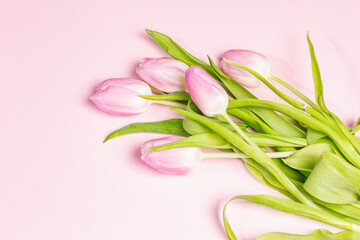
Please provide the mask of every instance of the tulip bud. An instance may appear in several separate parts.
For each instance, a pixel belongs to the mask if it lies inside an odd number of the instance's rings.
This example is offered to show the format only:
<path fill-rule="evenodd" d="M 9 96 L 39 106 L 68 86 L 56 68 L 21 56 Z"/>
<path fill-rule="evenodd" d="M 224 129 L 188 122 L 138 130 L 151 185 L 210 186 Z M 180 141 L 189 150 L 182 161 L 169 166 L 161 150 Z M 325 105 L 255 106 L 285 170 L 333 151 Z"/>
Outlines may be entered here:
<path fill-rule="evenodd" d="M 90 98 L 97 107 L 103 111 L 113 115 L 121 116 L 138 114 L 143 112 L 147 109 L 151 102 L 138 96 L 139 95 L 151 95 L 152 93 L 150 88 L 147 84 L 140 80 L 135 79 L 121 78 L 116 78 L 103 81 L 96 89 L 96 93 L 92 96 Z"/>
<path fill-rule="evenodd" d="M 139 66 L 136 70 L 136 72 L 140 78 L 151 86 L 162 91 L 169 93 L 179 91 L 183 91 L 186 89 L 185 78 L 185 70 L 188 69 L 188 66 L 182 62 L 174 59 L 163 57 L 165 58 L 146 58 L 142 60 Z"/>
<path fill-rule="evenodd" d="M 197 147 L 192 147 L 176 148 L 164 150 L 156 151 L 150 151 L 149 149 L 182 139 L 184 137 L 175 136 L 166 137 L 152 140 L 145 142 L 141 147 L 141 159 L 147 164 L 153 168 L 161 172 L 172 174 L 182 174 L 187 173 L 193 170 L 199 166 L 202 159 L 201 155 L 202 155 L 201 149 Z"/>
<path fill-rule="evenodd" d="M 225 52 L 223 58 L 220 62 L 220 67 L 224 73 L 242 85 L 249 87 L 256 87 L 260 86 L 261 82 L 258 78 L 253 75 L 245 70 L 231 64 L 223 60 L 225 59 L 247 67 L 255 71 L 265 78 L 265 79 L 269 78 L 271 74 L 270 69 L 270 64 L 268 59 L 264 56 L 256 52 L 251 51 L 247 50 L 230 50 Z"/>
<path fill-rule="evenodd" d="M 185 80 L 190 94 L 192 99 L 204 115 L 211 117 L 221 114 L 225 111 L 228 105 L 228 96 L 226 92 L 217 81 L 210 76 L 207 72 L 200 67 L 196 66 L 192 66 L 185 72 Z"/>

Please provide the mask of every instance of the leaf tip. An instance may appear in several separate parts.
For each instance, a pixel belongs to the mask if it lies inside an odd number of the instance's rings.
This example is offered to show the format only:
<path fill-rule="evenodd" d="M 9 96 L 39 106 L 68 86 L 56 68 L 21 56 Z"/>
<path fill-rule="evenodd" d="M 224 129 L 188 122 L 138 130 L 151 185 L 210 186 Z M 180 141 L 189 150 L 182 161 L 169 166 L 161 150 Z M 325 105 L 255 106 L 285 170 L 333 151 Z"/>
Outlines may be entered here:
<path fill-rule="evenodd" d="M 175 108 L 170 108 L 170 110 L 177 112 L 181 114 L 182 114 L 187 111 L 181 109 Z"/>
<path fill-rule="evenodd" d="M 145 30 L 147 34 L 151 35 L 153 32 L 152 30 L 146 28 Z"/>
<path fill-rule="evenodd" d="M 309 29 L 307 32 L 307 38 L 308 44 L 312 46 L 312 42 L 311 42 L 309 34 Z"/>
<path fill-rule="evenodd" d="M 144 95 L 138 94 L 140 95 L 136 95 L 144 99 L 152 98 L 150 97 L 153 95 Z"/>
<path fill-rule="evenodd" d="M 178 112 L 179 109 L 175 108 L 169 108 L 170 110 Z"/>
<path fill-rule="evenodd" d="M 210 64 L 213 64 L 214 63 L 211 57 L 209 56 L 211 55 L 207 55 L 208 60 Z"/>
<path fill-rule="evenodd" d="M 111 139 L 112 137 L 113 139 L 113 134 L 108 135 L 104 140 L 103 143 L 104 143 Z"/>

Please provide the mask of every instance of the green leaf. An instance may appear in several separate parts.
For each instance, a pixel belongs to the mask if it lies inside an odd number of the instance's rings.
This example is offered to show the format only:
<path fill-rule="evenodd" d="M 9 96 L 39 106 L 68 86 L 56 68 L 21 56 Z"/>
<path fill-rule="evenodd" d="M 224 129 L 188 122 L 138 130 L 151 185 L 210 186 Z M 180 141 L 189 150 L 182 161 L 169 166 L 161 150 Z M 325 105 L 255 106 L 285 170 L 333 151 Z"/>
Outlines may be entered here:
<path fill-rule="evenodd" d="M 189 66 L 194 65 L 199 66 L 205 70 L 209 72 L 209 74 L 214 75 L 212 69 L 209 65 L 197 58 L 192 55 L 185 50 L 169 37 L 159 32 L 150 30 L 149 29 L 145 29 L 146 32 L 170 55 L 176 59 L 177 59 L 183 62 Z"/>
<path fill-rule="evenodd" d="M 301 125 L 299 122 L 292 118 L 285 115 L 279 115 L 283 118 L 298 128 L 305 132 L 307 131 L 307 128 Z"/>
<path fill-rule="evenodd" d="M 307 131 L 307 141 L 309 145 L 314 143 L 318 141 L 318 140 L 322 138 L 327 137 L 327 135 L 321 132 L 315 130 L 311 128 L 308 128 Z"/>
<path fill-rule="evenodd" d="M 305 182 L 303 186 L 305 190 L 313 196 L 325 202 L 337 204 L 349 204 L 359 201 L 360 174 L 360 170 L 354 167 L 345 160 L 333 153 L 328 152 L 324 152 Z"/>
<path fill-rule="evenodd" d="M 210 129 L 188 118 L 184 118 L 183 125 L 184 128 L 189 134 L 194 135 L 204 133 L 210 133 L 214 132 Z M 218 120 L 214 119 L 214 121 L 222 125 L 228 129 L 232 131 L 236 131 L 231 127 L 231 125 L 225 122 Z M 241 123 L 237 123 L 237 124 L 241 129 L 245 129 L 249 127 L 245 124 Z"/>
<path fill-rule="evenodd" d="M 351 221 L 360 221 L 360 208 L 356 206 L 348 204 L 334 204 L 323 202 L 325 201 L 316 200 L 318 203 L 333 211 L 338 213 L 344 216 L 347 216 L 353 219 L 355 219 Z"/>
<path fill-rule="evenodd" d="M 315 230 L 311 233 L 307 235 L 302 235 L 283 233 L 278 232 L 268 233 L 262 235 L 254 239 L 255 240 L 345 240 L 356 239 L 360 239 L 360 232 L 354 231 L 345 231 L 339 232 L 335 234 L 330 232 L 330 231 L 323 229 L 319 229 Z"/>
<path fill-rule="evenodd" d="M 327 114 L 331 114 L 327 107 L 326 107 L 323 95 L 323 86 L 321 77 L 318 63 L 316 57 L 313 45 L 311 41 L 308 32 L 307 37 L 307 39 L 309 47 L 310 52 L 312 69 L 315 92 L 315 95 L 316 101 L 321 111 L 322 111 Z"/>
<path fill-rule="evenodd" d="M 282 160 L 286 163 L 285 164 L 295 169 L 308 172 L 311 172 L 314 167 L 321 157 L 324 152 L 333 152 L 332 148 L 329 144 L 325 143 L 318 143 L 320 144 L 316 144 L 310 145 L 299 150 L 289 157 L 288 157 Z"/>
<path fill-rule="evenodd" d="M 225 149 L 229 149 L 234 148 L 225 139 L 214 133 L 202 133 L 204 134 L 199 134 L 195 135 L 173 142 L 154 148 L 151 149 L 151 151 L 156 151 L 169 149 L 173 148 L 190 147 L 203 147 L 210 148 Z"/>
<path fill-rule="evenodd" d="M 335 122 L 339 128 L 340 130 L 343 134 L 353 146 L 360 155 L 360 145 L 345 125 L 335 114 L 331 113 L 331 115 Z"/>
<path fill-rule="evenodd" d="M 303 147 L 307 146 L 307 143 L 305 139 L 301 138 L 296 138 L 284 137 L 275 135 L 258 133 L 249 132 L 245 132 L 245 134 L 249 136 L 254 143 L 259 146 L 283 147 Z"/>
<path fill-rule="evenodd" d="M 322 209 L 309 206 L 302 203 L 296 202 L 289 200 L 284 199 L 277 197 L 266 195 L 240 195 L 234 197 L 230 199 L 228 203 L 234 200 L 244 200 L 270 207 L 271 208 L 285 212 L 294 214 L 326 223 L 345 229 L 350 230 L 355 230 L 360 231 L 360 226 L 359 226 L 348 221 L 335 216 Z"/>
<path fill-rule="evenodd" d="M 360 231 L 360 226 L 350 222 L 346 220 L 333 215 L 326 211 L 319 208 L 312 207 L 301 203 L 288 200 L 277 197 L 266 195 L 239 195 L 230 199 L 225 205 L 223 209 L 223 218 L 225 229 L 229 239 L 233 240 L 237 239 L 227 219 L 226 214 L 226 210 L 228 205 L 231 201 L 238 200 L 244 200 L 270 207 L 274 209 L 289 213 L 292 213 L 301 216 L 319 221 L 333 225 L 344 229 L 351 230 Z M 288 239 L 286 238 L 267 238 L 276 240 L 279 239 Z M 266 239 L 265 237 L 262 240 Z"/>
<path fill-rule="evenodd" d="M 264 168 L 258 167 L 249 162 L 245 162 L 245 165 L 250 172 L 257 180 L 265 185 L 274 189 L 284 195 L 295 201 L 297 200 L 289 193 L 289 192 L 284 189 L 281 185 L 274 177 L 274 176 L 269 173 Z"/>
<path fill-rule="evenodd" d="M 305 137 L 306 135 L 303 131 L 286 120 L 274 112 L 267 109 L 261 108 L 254 108 L 250 107 L 248 108 L 252 111 L 260 118 L 266 123 L 277 133 L 282 136 L 289 137 Z"/>
<path fill-rule="evenodd" d="M 184 136 L 188 136 L 188 133 L 183 129 L 182 125 L 183 119 L 173 118 L 175 119 L 171 119 L 163 121 L 153 122 L 135 123 L 128 125 L 109 134 L 104 141 L 105 142 L 115 137 L 128 134 L 142 132 L 146 132 L 161 133 L 179 135 Z"/>
<path fill-rule="evenodd" d="M 356 132 L 360 130 L 360 119 L 359 117 L 357 121 L 351 129 L 351 131 L 350 129 L 351 134 L 355 134 Z"/>
<path fill-rule="evenodd" d="M 206 132 L 208 133 L 202 133 L 190 136 L 184 139 L 169 143 L 156 148 L 153 148 L 152 151 L 166 150 L 167 149 L 185 147 L 201 147 L 223 149 L 230 149 L 234 147 L 227 141 L 216 133 L 212 133 Z M 286 138 L 278 136 L 274 136 L 263 134 L 249 132 L 245 132 L 250 138 L 253 142 L 259 146 L 295 146 L 299 147 L 304 146 L 304 139 L 294 139 Z"/>
<path fill-rule="evenodd" d="M 286 82 L 274 75 L 270 74 L 270 76 L 269 78 L 277 82 L 289 90 L 301 99 L 306 103 L 312 108 L 317 111 L 319 110 L 318 106 L 311 100 L 295 88 Z"/>
<path fill-rule="evenodd" d="M 323 158 L 326 159 L 328 165 L 330 165 L 334 167 L 338 171 L 350 182 L 358 189 L 360 189 L 360 169 L 357 168 L 341 157 L 333 153 L 327 152 L 323 154 Z"/>
<path fill-rule="evenodd" d="M 166 100 L 183 101 L 187 101 L 191 99 L 191 97 L 189 93 L 185 92 L 174 92 L 174 93 L 158 95 L 138 95 L 141 97 L 145 99 L 152 100 Z"/>
<path fill-rule="evenodd" d="M 277 134 L 270 126 L 263 122 L 263 120 L 262 120 L 249 110 L 245 108 L 234 108 L 232 109 L 227 109 L 227 113 L 239 119 L 247 124 L 252 128 L 261 133 L 266 133 L 270 134 L 277 135 Z"/>
<path fill-rule="evenodd" d="M 215 132 L 213 131 L 207 127 L 200 123 L 189 118 L 185 117 L 183 121 L 183 127 L 189 134 L 194 135 L 200 134 L 203 133 L 211 133 Z M 232 131 L 235 131 L 231 125 L 222 118 L 218 117 L 213 117 L 212 119 L 223 126 Z M 188 111 L 196 113 L 202 115 L 202 113 L 198 108 L 195 103 L 191 100 L 188 102 L 187 109 Z M 248 125 L 243 123 L 237 123 L 237 124 L 239 128 L 244 129 L 248 128 Z"/>
<path fill-rule="evenodd" d="M 246 108 L 230 108 L 232 109 L 227 109 L 227 113 L 231 115 L 236 117 L 247 124 L 252 128 L 259 132 L 260 133 L 264 133 L 277 136 L 280 135 L 276 132 L 268 125 L 256 115 L 248 109 Z M 292 151 L 296 150 L 292 147 L 288 146 L 279 146 L 273 145 L 277 151 Z M 282 163 L 279 159 L 278 164 Z M 280 117 L 284 118 L 284 114 Z M 287 120 L 288 121 L 289 120 L 285 118 L 285 120 Z"/>

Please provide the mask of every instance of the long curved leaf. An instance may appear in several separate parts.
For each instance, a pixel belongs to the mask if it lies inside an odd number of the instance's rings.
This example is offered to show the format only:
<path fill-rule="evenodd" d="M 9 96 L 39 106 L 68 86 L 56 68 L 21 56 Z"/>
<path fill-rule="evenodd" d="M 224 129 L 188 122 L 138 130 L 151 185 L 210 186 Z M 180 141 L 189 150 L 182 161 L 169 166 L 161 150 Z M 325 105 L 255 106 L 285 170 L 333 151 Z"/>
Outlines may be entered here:
<path fill-rule="evenodd" d="M 307 40 L 308 42 L 311 59 L 311 64 L 312 68 L 313 78 L 315 90 L 315 95 L 316 101 L 318 105 L 321 110 L 322 111 L 327 114 L 331 114 L 327 107 L 326 107 L 323 95 L 323 86 L 321 77 L 318 63 L 316 57 L 313 45 L 310 39 L 309 34 L 307 34 Z"/>
<path fill-rule="evenodd" d="M 189 66 L 194 65 L 200 66 L 211 74 L 214 75 L 214 74 L 211 67 L 204 62 L 190 54 L 174 41 L 169 37 L 159 32 L 147 29 L 144 30 L 159 44 L 159 45 L 173 57 L 183 62 Z"/>
<path fill-rule="evenodd" d="M 319 208 L 315 208 L 301 203 L 292 201 L 277 197 L 266 195 L 240 195 L 234 197 L 230 199 L 228 203 L 234 200 L 244 200 L 263 205 L 281 211 L 294 214 L 326 223 L 345 229 L 349 230 L 353 230 L 360 231 L 360 226 L 359 226 L 348 221 L 335 216 L 331 214 L 326 211 Z M 224 209 L 223 213 L 226 213 L 226 210 Z M 226 216 L 223 217 L 226 218 Z"/>
<path fill-rule="evenodd" d="M 341 240 L 360 239 L 360 232 L 354 231 L 345 231 L 339 232 L 334 234 L 327 230 L 323 229 L 319 229 L 315 230 L 311 233 L 307 235 L 302 235 L 283 233 L 279 232 L 267 233 L 260 236 L 254 239 L 255 240 Z"/>
<path fill-rule="evenodd" d="M 115 137 L 119 136 L 133 133 L 146 132 L 161 133 L 179 135 L 183 136 L 187 136 L 189 135 L 184 129 L 182 126 L 183 119 L 176 118 L 163 121 L 153 122 L 135 123 L 128 125 L 109 134 L 104 141 L 105 142 Z"/>

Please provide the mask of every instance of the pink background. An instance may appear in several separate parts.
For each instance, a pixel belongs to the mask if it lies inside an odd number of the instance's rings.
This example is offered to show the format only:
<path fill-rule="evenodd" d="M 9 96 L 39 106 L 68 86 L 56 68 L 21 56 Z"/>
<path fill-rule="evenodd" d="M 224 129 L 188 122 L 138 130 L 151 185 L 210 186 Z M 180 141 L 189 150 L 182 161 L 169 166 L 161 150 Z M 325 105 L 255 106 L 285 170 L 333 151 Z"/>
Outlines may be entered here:
<path fill-rule="evenodd" d="M 359 79 L 360 54 L 359 1 L 283 1 L 279 0 L 243 1 L 187 0 L 183 1 L 155 0 L 150 1 L 80 0 L 51 1 L 47 0 L 1 0 L 0 5 L 0 61 L 1 83 L 0 106 L 0 238 L 8 240 L 47 239 L 106 240 L 117 239 L 226 239 L 220 215 L 223 205 L 230 197 L 240 194 L 278 194 L 259 183 L 246 171 L 242 163 L 236 160 L 205 160 L 197 172 L 184 176 L 173 176 L 157 173 L 139 161 L 139 144 L 160 135 L 152 134 L 140 134 L 121 137 L 102 145 L 102 141 L 108 133 L 131 122 L 161 120 L 177 115 L 164 107 L 153 106 L 144 114 L 133 117 L 112 117 L 96 109 L 88 100 L 98 82 L 111 77 L 135 77 L 134 70 L 140 59 L 146 57 L 158 57 L 167 55 L 143 32 L 145 27 L 166 33 L 200 58 L 205 59 L 207 53 L 216 58 L 226 50 L 233 48 L 251 49 L 262 53 L 270 59 L 273 72 L 308 93 L 312 94 L 311 71 L 305 33 L 309 30 L 316 49 L 325 85 L 325 96 L 329 106 L 351 125 L 360 114 Z M 229 206 L 229 219 L 239 239 L 250 239 L 264 232 L 279 231 L 307 233 L 316 228 L 326 228 L 335 232 L 337 228 L 263 207 L 238 201 Z M 253 91 L 264 98 L 276 99 L 263 88 Z"/>

